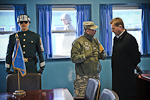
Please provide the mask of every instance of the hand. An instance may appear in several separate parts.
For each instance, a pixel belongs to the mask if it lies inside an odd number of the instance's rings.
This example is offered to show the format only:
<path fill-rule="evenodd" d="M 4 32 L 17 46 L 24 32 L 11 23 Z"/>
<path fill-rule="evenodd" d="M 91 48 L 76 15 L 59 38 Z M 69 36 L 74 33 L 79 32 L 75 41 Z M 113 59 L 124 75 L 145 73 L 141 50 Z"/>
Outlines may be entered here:
<path fill-rule="evenodd" d="M 93 50 L 93 55 L 95 55 L 101 52 L 97 50 L 95 50 L 94 52 Z"/>
<path fill-rule="evenodd" d="M 7 68 L 6 71 L 8 74 L 13 74 L 14 72 L 9 70 L 11 69 L 9 68 Z"/>
<path fill-rule="evenodd" d="M 94 51 L 94 52 L 86 54 L 85 57 L 87 59 L 91 57 L 95 57 L 95 52 L 97 51 Z"/>
<path fill-rule="evenodd" d="M 38 72 L 39 73 L 41 73 L 41 75 L 44 69 L 45 68 L 41 67 L 40 68 Z"/>
<path fill-rule="evenodd" d="M 89 54 L 85 54 L 85 57 L 86 59 L 92 57 L 93 55 L 93 53 L 87 53 Z"/>

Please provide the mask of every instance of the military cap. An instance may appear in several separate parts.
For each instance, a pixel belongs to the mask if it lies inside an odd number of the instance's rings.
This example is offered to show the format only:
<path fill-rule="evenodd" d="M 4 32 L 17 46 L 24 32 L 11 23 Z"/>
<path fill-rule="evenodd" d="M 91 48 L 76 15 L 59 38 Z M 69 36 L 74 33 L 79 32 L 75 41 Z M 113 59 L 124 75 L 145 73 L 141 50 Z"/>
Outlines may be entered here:
<path fill-rule="evenodd" d="M 95 30 L 99 27 L 93 23 L 95 22 L 89 21 L 85 21 L 87 22 L 83 22 L 84 28 L 85 29 L 90 29 Z"/>
<path fill-rule="evenodd" d="M 25 14 L 22 14 L 18 16 L 17 19 L 17 23 L 21 22 L 22 21 L 26 21 L 30 22 L 30 17 L 29 16 Z"/>

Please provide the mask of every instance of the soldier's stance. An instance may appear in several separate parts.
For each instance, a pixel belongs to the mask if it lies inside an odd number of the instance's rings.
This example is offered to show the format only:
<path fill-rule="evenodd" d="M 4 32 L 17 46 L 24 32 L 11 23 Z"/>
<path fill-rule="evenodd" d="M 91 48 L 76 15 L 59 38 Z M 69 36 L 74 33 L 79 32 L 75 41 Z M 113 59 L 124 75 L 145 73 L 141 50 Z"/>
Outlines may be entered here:
<path fill-rule="evenodd" d="M 10 34 L 8 48 L 7 47 L 6 61 L 5 68 L 6 66 L 6 71 L 9 75 L 10 74 L 14 72 L 10 70 L 10 69 L 12 62 L 12 57 L 15 44 L 16 40 L 16 35 L 18 39 L 19 38 L 22 49 L 23 54 L 24 58 L 24 60 L 26 67 L 27 73 L 36 73 L 38 72 L 42 74 L 43 71 L 45 66 L 45 63 L 42 53 L 44 51 L 42 42 L 39 34 L 32 32 L 28 29 L 29 26 L 31 22 L 30 23 L 30 19 L 28 15 L 23 14 L 23 15 L 18 16 L 17 21 L 17 22 L 20 27 L 21 31 L 18 32 L 11 35 Z M 38 57 L 40 62 L 40 69 L 41 70 L 37 71 L 37 61 L 38 61 L 36 56 L 38 53 Z"/>
<path fill-rule="evenodd" d="M 76 96 L 79 97 L 79 96 L 82 97 L 85 95 L 86 86 L 89 78 L 94 78 L 99 80 L 99 74 L 101 70 L 101 65 L 99 61 L 99 59 L 105 59 L 107 55 L 106 54 L 103 47 L 100 43 L 94 36 L 96 33 L 96 29 L 99 27 L 92 22 L 90 21 L 86 21 L 88 22 L 83 22 L 84 28 L 84 35 L 81 36 L 74 41 L 73 44 L 71 52 L 71 59 L 74 64 L 75 62 L 76 79 L 74 81 L 74 88 Z"/>

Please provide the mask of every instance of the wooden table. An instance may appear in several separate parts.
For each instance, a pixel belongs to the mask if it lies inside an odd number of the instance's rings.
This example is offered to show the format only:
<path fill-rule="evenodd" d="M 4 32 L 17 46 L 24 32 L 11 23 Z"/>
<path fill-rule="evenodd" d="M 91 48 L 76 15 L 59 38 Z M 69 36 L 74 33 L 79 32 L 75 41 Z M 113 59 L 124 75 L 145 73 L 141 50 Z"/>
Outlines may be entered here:
<path fill-rule="evenodd" d="M 137 77 L 137 92 L 138 100 L 150 100 L 150 74 L 142 74 L 141 77 Z"/>
<path fill-rule="evenodd" d="M 18 96 L 14 96 L 12 92 L 8 93 L 0 93 L 0 100 L 74 100 L 74 99 L 71 94 L 68 90 L 69 89 L 58 88 L 60 89 L 41 90 L 36 90 L 30 91 L 26 91 L 26 95 L 24 96 L 20 96 L 20 97 Z"/>

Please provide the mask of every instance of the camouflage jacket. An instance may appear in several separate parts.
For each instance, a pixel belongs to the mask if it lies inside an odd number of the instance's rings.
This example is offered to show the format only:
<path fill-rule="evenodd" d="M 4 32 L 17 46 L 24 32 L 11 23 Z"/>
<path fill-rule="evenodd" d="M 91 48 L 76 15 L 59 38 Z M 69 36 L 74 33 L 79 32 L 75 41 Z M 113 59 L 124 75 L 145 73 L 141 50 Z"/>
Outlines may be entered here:
<path fill-rule="evenodd" d="M 75 62 L 75 66 L 76 74 L 81 75 L 95 75 L 101 71 L 101 65 L 99 61 L 99 59 L 105 59 L 106 57 L 107 56 L 105 51 L 103 50 L 105 49 L 101 50 L 100 49 L 100 45 L 101 45 L 99 41 L 95 38 L 92 38 L 90 41 L 86 36 L 85 34 L 76 39 L 73 43 L 71 53 L 71 59 L 74 64 Z M 90 53 L 94 55 L 92 56 L 87 58 L 86 55 L 90 54 Z"/>

